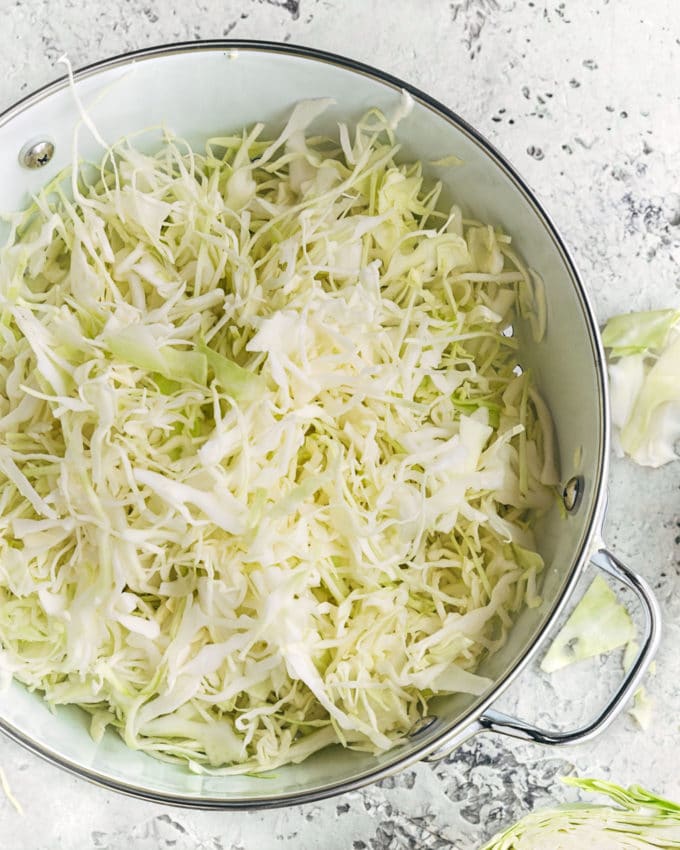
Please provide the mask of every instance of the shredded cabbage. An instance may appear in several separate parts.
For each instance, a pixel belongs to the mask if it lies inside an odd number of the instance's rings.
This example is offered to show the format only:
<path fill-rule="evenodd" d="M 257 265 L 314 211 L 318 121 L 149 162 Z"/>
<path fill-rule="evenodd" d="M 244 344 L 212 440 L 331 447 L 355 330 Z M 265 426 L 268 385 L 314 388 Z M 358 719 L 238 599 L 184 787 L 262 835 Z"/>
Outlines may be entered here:
<path fill-rule="evenodd" d="M 83 165 L 47 185 L 28 210 L 10 218 L 11 234 L 0 258 L 0 667 L 54 704 L 78 704 L 91 714 L 94 738 L 113 726 L 129 746 L 203 770 L 251 772 L 298 760 L 333 742 L 380 753 L 402 739 L 436 693 L 484 693 L 490 681 L 474 672 L 481 658 L 499 648 L 523 604 L 536 605 L 541 560 L 532 537 L 533 518 L 552 503 L 556 477 L 550 419 L 528 371 L 522 372 L 511 325 L 520 294 L 524 311 L 535 285 L 500 231 L 438 206 L 440 185 L 427 186 L 420 163 L 397 164 L 398 147 L 389 121 L 373 109 L 351 130 L 341 125 L 338 140 L 308 136 L 308 125 L 328 104 L 309 100 L 296 106 L 280 136 L 265 140 L 263 125 L 208 140 L 204 154 L 168 135 L 154 155 L 124 140 L 108 150 L 100 166 Z"/>
<path fill-rule="evenodd" d="M 643 850 L 647 848 L 663 848 L 667 850 L 680 847 L 680 806 L 637 786 L 625 789 L 613 783 L 600 780 L 565 777 L 563 782 L 588 792 L 606 795 L 612 802 L 608 805 L 595 805 L 587 803 L 574 803 L 532 813 L 489 842 L 482 850 L 581 850 L 586 847 L 601 850 Z"/>
<path fill-rule="evenodd" d="M 677 442 L 680 438 L 680 310 L 669 309 L 616 316 L 609 320 L 602 335 L 604 345 L 609 349 L 609 369 L 612 419 L 615 427 L 614 446 L 619 455 L 625 454 L 641 465 L 657 467 L 678 458 Z"/>

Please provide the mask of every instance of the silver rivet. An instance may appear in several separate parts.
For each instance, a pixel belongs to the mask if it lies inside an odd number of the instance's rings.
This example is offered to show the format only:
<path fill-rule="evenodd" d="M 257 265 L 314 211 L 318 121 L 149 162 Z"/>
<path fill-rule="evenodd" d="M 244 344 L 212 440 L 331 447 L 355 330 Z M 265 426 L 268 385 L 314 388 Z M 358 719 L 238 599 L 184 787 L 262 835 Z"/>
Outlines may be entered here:
<path fill-rule="evenodd" d="M 54 155 L 55 147 L 51 141 L 42 138 L 42 140 L 34 141 L 27 143 L 21 150 L 19 154 L 19 160 L 21 165 L 30 169 L 38 169 L 43 167 L 49 163 Z"/>
<path fill-rule="evenodd" d="M 583 487 L 583 480 L 582 476 L 573 476 L 566 484 L 563 491 L 563 502 L 565 507 L 568 512 L 573 512 L 578 506 L 582 497 Z"/>
<path fill-rule="evenodd" d="M 439 719 L 434 716 L 424 716 L 414 723 L 414 724 L 408 733 L 408 737 L 414 737 L 424 732 L 432 726 Z"/>

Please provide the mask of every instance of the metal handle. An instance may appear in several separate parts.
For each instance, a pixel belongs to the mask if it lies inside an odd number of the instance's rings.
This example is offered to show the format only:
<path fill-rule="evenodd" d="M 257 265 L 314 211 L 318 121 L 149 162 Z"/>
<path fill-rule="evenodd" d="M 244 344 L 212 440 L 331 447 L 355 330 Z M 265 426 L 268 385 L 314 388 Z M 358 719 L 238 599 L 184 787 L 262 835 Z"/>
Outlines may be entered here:
<path fill-rule="evenodd" d="M 643 610 L 645 622 L 639 651 L 634 661 L 625 674 L 621 683 L 607 704 L 596 718 L 578 729 L 564 732 L 541 729 L 529 723 L 490 709 L 463 731 L 468 731 L 467 735 L 458 734 L 453 742 L 449 741 L 427 756 L 427 761 L 437 761 L 449 753 L 464 740 L 480 731 L 491 731 L 517 738 L 551 745 L 582 743 L 594 737 L 610 725 L 636 690 L 654 655 L 660 639 L 661 615 L 658 603 L 647 581 L 629 568 L 604 547 L 591 556 L 590 562 L 636 593 Z"/>

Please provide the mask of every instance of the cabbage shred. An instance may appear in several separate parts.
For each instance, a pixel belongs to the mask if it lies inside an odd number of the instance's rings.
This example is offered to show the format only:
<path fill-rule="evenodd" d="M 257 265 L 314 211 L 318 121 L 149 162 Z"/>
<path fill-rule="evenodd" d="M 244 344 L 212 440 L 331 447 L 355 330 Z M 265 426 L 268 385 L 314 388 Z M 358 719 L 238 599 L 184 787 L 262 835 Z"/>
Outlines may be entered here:
<path fill-rule="evenodd" d="M 308 124 L 328 105 L 324 100 L 299 103 L 276 140 L 264 140 L 264 126 L 209 140 L 202 155 L 168 133 L 154 155 L 123 139 L 102 160 L 58 176 L 23 213 L 10 217 L 10 236 L 0 258 L 0 668 L 56 704 L 78 704 L 91 714 L 94 738 L 113 726 L 129 746 L 203 770 L 250 772 L 298 760 L 333 742 L 376 753 L 402 740 L 434 694 L 482 693 L 491 682 L 473 672 L 482 658 L 500 647 L 521 606 L 536 604 L 541 558 L 534 550 L 531 522 L 551 501 L 555 482 L 550 424 L 529 373 L 518 368 L 518 344 L 511 331 L 515 308 L 533 284 L 503 233 L 439 205 L 440 184 L 427 186 L 420 163 L 398 164 L 398 146 L 389 123 L 375 110 L 334 140 L 307 136 Z"/>

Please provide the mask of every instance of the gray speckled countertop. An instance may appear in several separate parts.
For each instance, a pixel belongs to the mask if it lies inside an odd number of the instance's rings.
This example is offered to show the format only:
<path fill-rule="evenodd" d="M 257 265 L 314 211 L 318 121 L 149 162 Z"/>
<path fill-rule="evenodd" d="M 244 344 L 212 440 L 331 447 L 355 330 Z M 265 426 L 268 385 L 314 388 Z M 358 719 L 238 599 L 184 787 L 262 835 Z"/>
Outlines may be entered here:
<path fill-rule="evenodd" d="M 680 304 L 680 101 L 677 84 L 680 61 L 680 7 L 676 0 L 455 0 L 199 0 L 91 0 L 86 9 L 83 0 L 0 0 L 0 109 L 60 74 L 53 62 L 67 51 L 75 67 L 127 50 L 166 42 L 227 36 L 290 41 L 342 53 L 394 73 L 444 101 L 494 142 L 533 186 L 572 249 L 601 320 L 616 312 Z M 194 813 L 127 799 L 91 786 L 53 768 L 7 740 L 0 740 L 0 763 L 26 814 L 22 819 L 0 795 L 0 847 L 10 850 L 157 850 L 259 850 L 263 848 L 382 850 L 401 848 L 475 848 L 493 832 L 532 808 L 568 797 L 558 777 L 568 771 L 646 785 L 680 800 L 680 684 L 680 463 L 653 472 L 616 460 L 612 465 L 609 514 L 604 535 L 612 548 L 654 584 L 665 613 L 665 634 L 656 669 L 646 686 L 655 704 L 652 727 L 644 734 L 626 714 L 592 744 L 556 751 L 482 734 L 436 766 L 421 765 L 370 788 L 314 805 L 254 814 Z M 504 699 L 503 706 L 544 724 L 575 725 L 593 713 L 621 672 L 614 658 L 582 664 L 547 679 L 530 672 Z"/>

